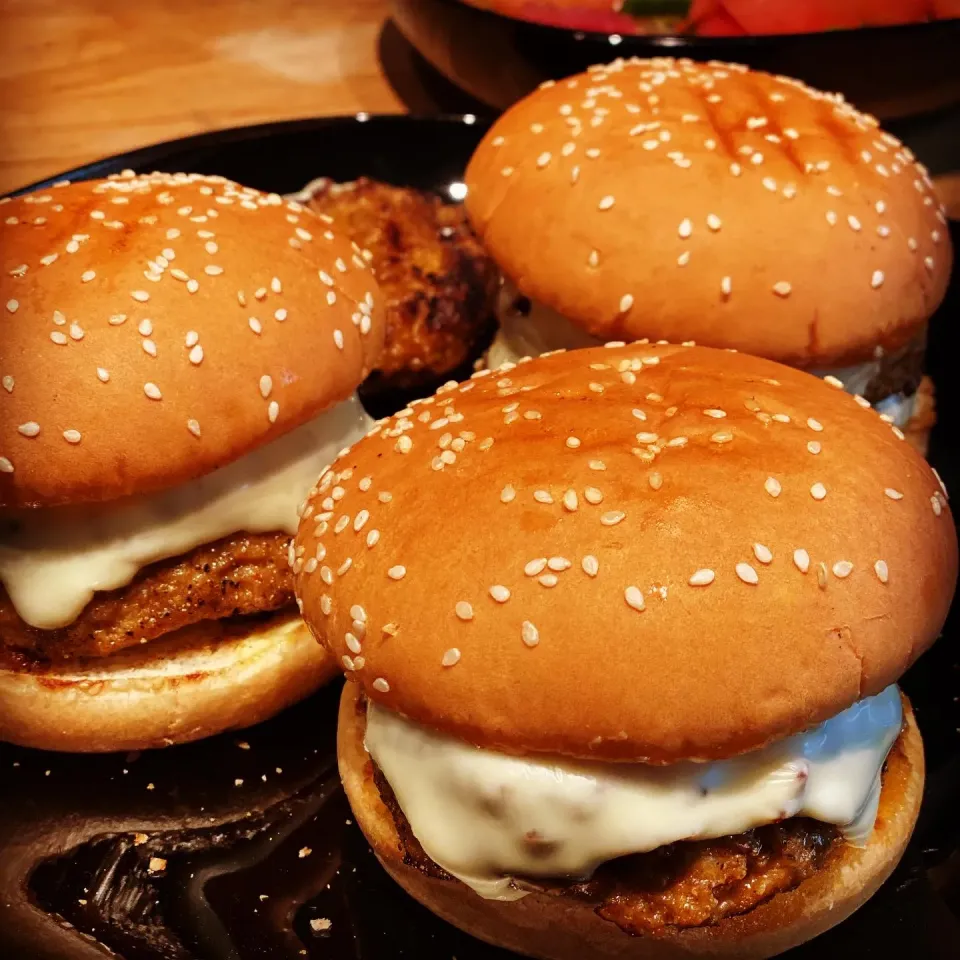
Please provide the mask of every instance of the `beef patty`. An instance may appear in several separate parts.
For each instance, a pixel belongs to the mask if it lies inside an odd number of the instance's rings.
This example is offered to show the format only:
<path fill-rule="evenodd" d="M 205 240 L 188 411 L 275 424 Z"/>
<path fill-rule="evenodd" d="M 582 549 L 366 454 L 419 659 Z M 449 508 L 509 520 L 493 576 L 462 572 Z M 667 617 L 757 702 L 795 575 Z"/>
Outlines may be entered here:
<path fill-rule="evenodd" d="M 197 548 L 186 554 L 146 566 L 128 586 L 95 595 L 76 621 L 60 629 L 42 630 L 29 626 L 19 617 L 4 589 L 0 585 L 0 652 L 41 661 L 60 662 L 82 656 L 104 656 L 134 644 L 147 642 L 177 629 L 198 622 L 277 610 L 295 603 L 293 577 L 287 562 L 288 535 L 279 533 L 255 535 L 239 534 Z"/>
<path fill-rule="evenodd" d="M 655 934 L 667 927 L 678 928 L 712 925 L 727 917 L 745 913 L 780 893 L 794 889 L 824 866 L 832 852 L 839 847 L 840 832 L 834 826 L 805 818 L 792 818 L 776 824 L 765 825 L 739 835 L 700 841 L 680 841 L 646 853 L 621 857 L 603 864 L 588 881 L 524 881 L 524 886 L 557 896 L 570 896 L 591 902 L 599 915 L 632 935 Z M 453 879 L 423 852 L 380 769 L 373 763 L 374 782 L 397 827 L 405 862 L 427 875 L 441 879 Z"/>
<path fill-rule="evenodd" d="M 406 187 L 396 187 L 363 178 L 348 184 L 321 182 L 306 205 L 315 212 L 331 217 L 349 238 L 370 254 L 370 262 L 383 293 L 386 306 L 386 344 L 376 373 L 363 388 L 364 395 L 386 389 L 407 389 L 442 379 L 480 354 L 490 340 L 495 326 L 495 304 L 499 283 L 499 272 L 469 227 L 462 206 L 444 202 L 434 194 Z"/>

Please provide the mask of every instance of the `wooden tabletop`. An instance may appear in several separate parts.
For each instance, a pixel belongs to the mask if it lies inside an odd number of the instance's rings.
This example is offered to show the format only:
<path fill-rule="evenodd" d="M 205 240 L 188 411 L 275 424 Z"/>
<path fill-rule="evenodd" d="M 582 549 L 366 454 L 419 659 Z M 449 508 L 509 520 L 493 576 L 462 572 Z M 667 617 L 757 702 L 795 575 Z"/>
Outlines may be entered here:
<path fill-rule="evenodd" d="M 347 113 L 447 109 L 422 76 L 422 65 L 388 22 L 389 0 L 130 0 L 0 0 L 0 193 L 91 160 L 153 142 L 217 128 L 286 118 Z M 394 61 L 392 78 L 384 64 L 391 56 Z"/>

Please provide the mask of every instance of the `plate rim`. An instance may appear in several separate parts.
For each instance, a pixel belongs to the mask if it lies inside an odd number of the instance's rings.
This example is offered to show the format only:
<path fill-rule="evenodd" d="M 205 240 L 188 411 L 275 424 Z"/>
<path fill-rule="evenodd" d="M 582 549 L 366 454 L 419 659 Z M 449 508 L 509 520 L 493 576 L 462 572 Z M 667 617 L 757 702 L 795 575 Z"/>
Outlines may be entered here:
<path fill-rule="evenodd" d="M 384 127 L 412 125 L 447 129 L 463 126 L 475 127 L 482 132 L 495 119 L 495 115 L 443 113 L 433 115 L 402 113 L 371 113 L 360 111 L 352 114 L 316 115 L 225 127 L 149 143 L 139 147 L 95 159 L 3 193 L 2 197 L 11 198 L 49 188 L 62 181 L 84 181 L 107 176 L 118 168 L 130 168 L 141 173 L 151 164 L 162 163 L 163 159 L 184 150 L 256 140 L 267 140 L 278 135 L 315 132 L 329 128 L 344 129 L 362 126 Z"/>

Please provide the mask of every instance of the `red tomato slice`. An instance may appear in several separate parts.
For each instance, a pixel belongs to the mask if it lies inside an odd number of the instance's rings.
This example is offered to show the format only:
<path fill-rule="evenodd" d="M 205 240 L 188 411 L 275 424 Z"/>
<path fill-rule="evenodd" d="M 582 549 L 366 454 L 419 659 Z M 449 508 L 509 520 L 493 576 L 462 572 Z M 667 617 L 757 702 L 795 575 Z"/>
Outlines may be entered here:
<path fill-rule="evenodd" d="M 929 18 L 931 0 L 841 0 L 804 0 L 800 2 L 785 2 L 781 0 L 708 0 L 709 7 L 718 7 L 749 34 L 778 34 L 816 32 L 873 25 L 896 24 L 923 21 Z M 705 4 L 695 3 L 690 15 L 699 33 L 706 33 L 709 21 L 702 24 L 697 18 L 697 10 Z M 943 4 L 958 5 L 960 0 L 941 0 Z"/>

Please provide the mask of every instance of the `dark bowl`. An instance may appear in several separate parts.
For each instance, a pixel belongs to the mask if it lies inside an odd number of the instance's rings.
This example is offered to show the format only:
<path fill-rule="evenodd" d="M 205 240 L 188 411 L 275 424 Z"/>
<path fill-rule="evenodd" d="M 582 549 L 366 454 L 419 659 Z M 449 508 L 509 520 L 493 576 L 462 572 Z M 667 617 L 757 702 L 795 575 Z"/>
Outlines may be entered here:
<path fill-rule="evenodd" d="M 393 0 L 393 18 L 404 35 L 433 66 L 474 97 L 502 110 L 547 79 L 558 79 L 619 57 L 672 56 L 743 63 L 758 69 L 794 76 L 817 88 L 844 94 L 852 103 L 885 121 L 931 112 L 960 104 L 960 71 L 955 60 L 960 47 L 960 18 L 925 23 L 801 34 L 736 37 L 660 36 L 624 35 L 574 31 L 517 19 L 476 8 L 458 0 Z"/>
<path fill-rule="evenodd" d="M 10 960 L 285 960 L 519 960 L 460 933 L 419 906 L 387 877 L 356 826 L 340 786 L 334 753 L 338 683 L 284 713 L 253 729 L 141 755 L 57 755 L 0 744 L 0 959 Z M 921 818 L 901 866 L 871 901 L 842 925 L 788 955 L 794 960 L 886 960 L 891 957 L 950 960 L 960 956 L 960 708 L 959 603 L 941 641 L 902 678 L 926 742 L 927 782 Z M 50 180 L 102 177 L 123 170 L 192 170 L 229 176 L 265 190 L 292 192 L 320 174 L 348 180 L 363 174 L 450 195 L 485 127 L 474 118 L 360 117 L 298 121 L 223 131 L 165 143 L 81 167 Z M 929 455 L 951 489 L 960 489 L 960 383 L 952 364 L 960 306 L 959 277 L 931 330 L 928 368 L 938 385 L 939 419 Z M 941 170 L 950 145 L 940 144 Z M 960 230 L 952 226 L 953 243 L 960 244 Z"/>

